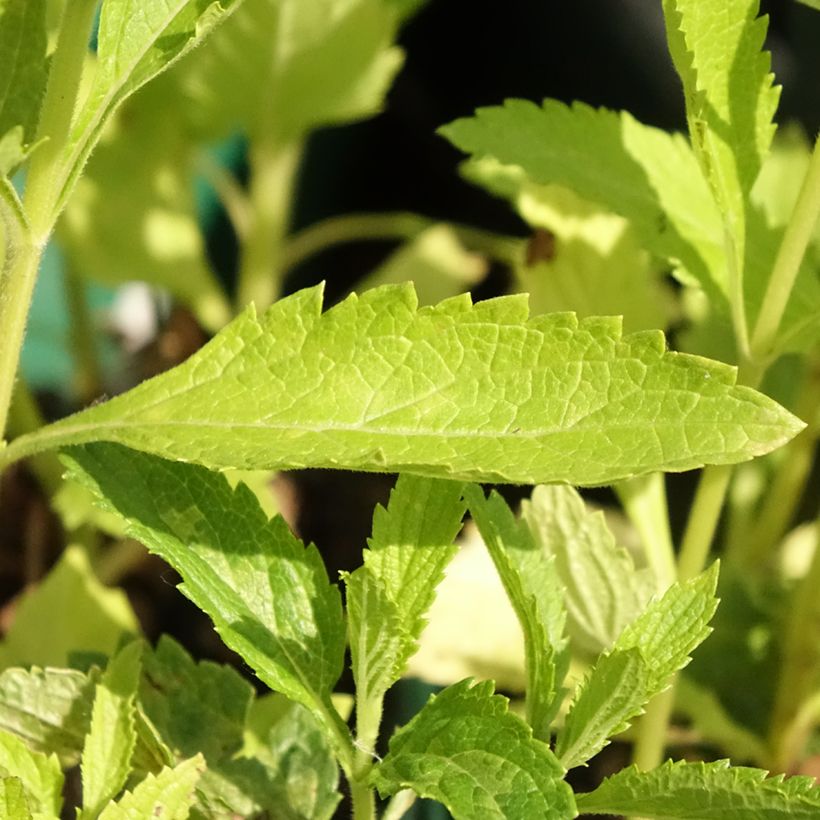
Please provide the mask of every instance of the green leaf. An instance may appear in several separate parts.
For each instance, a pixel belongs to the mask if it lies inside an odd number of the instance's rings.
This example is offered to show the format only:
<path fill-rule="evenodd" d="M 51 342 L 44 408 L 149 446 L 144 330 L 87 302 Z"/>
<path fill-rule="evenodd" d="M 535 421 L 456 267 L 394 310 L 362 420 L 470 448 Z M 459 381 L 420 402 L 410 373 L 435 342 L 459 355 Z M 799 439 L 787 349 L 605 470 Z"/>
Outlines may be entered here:
<path fill-rule="evenodd" d="M 618 318 L 577 319 L 565 313 L 527 319 L 526 296 L 509 296 L 472 305 L 467 295 L 418 310 L 412 285 L 381 288 L 350 298 L 321 315 L 321 289 L 306 289 L 275 304 L 258 320 L 250 308 L 183 365 L 109 401 L 16 440 L 0 454 L 0 464 L 47 447 L 106 440 L 216 468 L 273 468 L 320 467 L 406 472 L 451 478 L 511 482 L 601 484 L 646 471 L 690 469 L 705 463 L 731 463 L 767 452 L 794 436 L 804 425 L 769 399 L 747 387 L 736 386 L 733 368 L 665 350 L 662 333 L 643 333 L 622 338 Z"/>
<path fill-rule="evenodd" d="M 224 477 L 197 466 L 174 463 L 118 446 L 98 445 L 73 449 L 66 460 L 74 477 L 97 494 L 103 508 L 118 512 L 125 520 L 128 532 L 170 563 L 183 576 L 182 592 L 211 617 L 225 643 L 240 654 L 267 685 L 311 709 L 324 721 L 332 711 L 329 695 L 342 670 L 345 641 L 343 616 L 338 588 L 329 583 L 321 558 L 313 545 L 306 549 L 290 532 L 281 516 L 268 521 L 251 491 L 241 484 L 232 490 Z"/>
<path fill-rule="evenodd" d="M 135 701 L 140 675 L 143 644 L 135 640 L 111 659 L 96 690 L 91 722 L 82 757 L 83 803 L 82 818 L 96 818 L 105 805 L 122 790 L 131 770 L 131 762 L 137 738 L 134 719 Z"/>
<path fill-rule="evenodd" d="M 62 209 L 105 125 L 118 106 L 128 97 L 201 42 L 210 31 L 241 0 L 107 0 L 103 6 L 99 25 L 96 70 L 87 96 L 73 123 L 69 139 L 63 154 L 63 175 L 54 182 L 60 192 L 57 204 L 57 212 Z"/>
<path fill-rule="evenodd" d="M 62 796 L 63 776 L 58 759 L 54 754 L 49 756 L 29 750 L 21 739 L 6 732 L 0 731 L 0 777 L 12 776 L 20 780 L 27 797 L 30 809 L 33 813 L 51 817 L 59 816 L 62 804 Z"/>
<path fill-rule="evenodd" d="M 820 11 L 820 0 L 799 0 L 797 1 L 816 10 Z"/>
<path fill-rule="evenodd" d="M 472 516 L 492 557 L 524 633 L 527 677 L 527 718 L 536 739 L 547 740 L 550 735 L 550 725 L 561 704 L 563 693 L 561 688 L 569 663 L 567 640 L 564 635 L 566 615 L 563 603 L 563 592 L 555 567 L 555 560 L 538 549 L 526 524 L 515 518 L 503 498 L 494 491 L 486 499 L 481 488 L 473 485 L 466 488 L 465 495 Z"/>
<path fill-rule="evenodd" d="M 522 167 L 504 165 L 489 157 L 463 163 L 461 170 L 467 179 L 508 200 L 523 219 L 536 230 L 514 269 L 518 290 L 529 293 L 532 314 L 565 311 L 575 311 L 579 316 L 622 315 L 626 332 L 666 328 L 676 313 L 673 295 L 664 278 L 668 273 L 668 265 L 657 263 L 644 248 L 636 232 L 624 218 L 580 197 L 569 189 L 556 185 L 539 185 L 529 180 Z"/>
<path fill-rule="evenodd" d="M 5 160 L 0 157 L 0 173 L 10 174 L 25 155 L 27 146 L 35 137 L 40 105 L 44 94 L 48 71 L 48 61 L 46 57 L 46 0 L 1 0 L 0 5 L 0 142 L 5 142 L 8 137 L 18 146 L 18 158 L 14 162 L 8 153 Z"/>
<path fill-rule="evenodd" d="M 0 666 L 7 667 L 13 665 L 68 666 L 70 653 L 84 651 L 112 655 L 124 635 L 136 635 L 140 630 L 126 595 L 120 590 L 104 587 L 97 579 L 82 548 L 75 545 L 67 548 L 56 565 L 40 585 L 25 594 L 19 604 L 11 627 L 0 647 Z"/>
<path fill-rule="evenodd" d="M 99 816 L 99 820 L 135 820 L 135 818 L 161 818 L 161 820 L 186 820 L 195 797 L 195 788 L 205 767 L 202 756 L 198 755 L 178 764 L 175 768 L 166 767 L 157 775 L 150 774 L 134 789 L 123 796 L 116 804 L 110 803 Z"/>
<path fill-rule="evenodd" d="M 557 740 L 556 753 L 567 769 L 580 765 L 606 746 L 610 737 L 628 728 L 630 720 L 643 712 L 643 706 L 655 695 L 667 688 L 669 676 L 689 663 L 689 653 L 708 636 L 711 631 L 708 624 L 717 606 L 715 594 L 718 563 L 709 570 L 686 582 L 673 584 L 660 599 L 652 601 L 642 614 L 623 630 L 610 653 L 601 657 L 578 689 Z"/>
<path fill-rule="evenodd" d="M 647 684 L 650 697 L 665 688 L 669 677 L 688 663 L 690 652 L 707 638 L 711 631 L 708 625 L 717 608 L 718 601 L 715 595 L 718 577 L 719 562 L 715 562 L 707 571 L 690 580 L 673 584 L 660 599 L 654 600 L 639 617 L 624 629 L 613 648 L 623 651 L 633 648 L 640 650 L 646 662 L 649 673 Z"/>
<path fill-rule="evenodd" d="M 562 765 L 568 769 L 584 764 L 607 744 L 610 738 L 628 728 L 632 719 L 643 711 L 642 707 L 649 699 L 647 688 L 650 674 L 643 656 L 639 650 L 632 648 L 602 656 L 580 687 L 568 713 L 564 725 L 558 735 L 555 752 Z"/>
<path fill-rule="evenodd" d="M 198 224 L 193 186 L 192 147 L 181 131 L 173 111 L 179 107 L 179 99 L 168 101 L 163 98 L 164 87 L 156 88 L 154 83 L 125 104 L 113 122 L 114 130 L 99 144 L 71 198 L 58 228 L 61 244 L 74 268 L 83 276 L 105 284 L 118 284 L 139 279 L 166 289 L 191 308 L 204 327 L 215 332 L 229 322 L 230 314 L 225 298 L 207 260 L 203 237 Z"/>
<path fill-rule="evenodd" d="M 76 765 L 89 726 L 97 676 L 70 669 L 42 669 L 35 667 L 29 670 L 17 668 L 8 669 L 0 674 L 0 729 L 20 737 L 31 750 L 43 753 L 56 753 L 65 767 Z"/>
<path fill-rule="evenodd" d="M 735 268 L 741 272 L 745 255 L 745 211 L 748 197 L 770 145 L 775 129 L 773 118 L 779 100 L 779 88 L 773 86 L 769 53 L 762 51 L 767 25 L 767 18 L 757 18 L 760 0 L 663 0 L 670 53 L 683 83 L 687 117 L 693 147 L 725 221 L 736 255 Z"/>
<path fill-rule="evenodd" d="M 32 816 L 22 782 L 18 777 L 7 777 L 0 779 L 0 815 L 15 820 L 31 820 Z"/>
<path fill-rule="evenodd" d="M 402 52 L 392 45 L 398 27 L 398 15 L 386 0 L 314 0 L 309 4 L 299 0 L 246 0 L 238 11 L 217 33 L 209 48 L 196 51 L 183 64 L 174 78 L 189 101 L 190 114 L 199 133 L 211 138 L 222 137 L 240 129 L 255 140 L 261 136 L 287 141 L 297 139 L 317 127 L 348 122 L 376 113 L 402 61 Z"/>
<path fill-rule="evenodd" d="M 655 581 L 649 569 L 636 569 L 630 554 L 616 543 L 602 512 L 590 512 L 580 495 L 572 487 L 540 486 L 534 489 L 530 500 L 522 503 L 521 513 L 538 545 L 546 555 L 555 556 L 555 567 L 564 589 L 564 598 L 568 619 L 568 631 L 574 651 L 590 659 L 611 646 L 622 630 L 642 612 L 655 591 Z"/>
<path fill-rule="evenodd" d="M 180 645 L 168 636 L 162 636 L 155 650 L 145 654 L 139 692 L 140 706 L 165 743 L 181 757 L 189 757 L 200 751 L 209 765 L 237 754 L 242 747 L 244 726 L 253 694 L 251 685 L 231 667 L 207 661 L 196 662 Z"/>
<path fill-rule="evenodd" d="M 627 768 L 608 778 L 593 792 L 575 796 L 581 813 L 639 816 L 661 820 L 782 820 L 812 820 L 820 814 L 820 791 L 810 777 L 767 777 L 764 770 L 730 766 L 727 760 L 710 763 L 667 762 L 651 772 L 640 772 L 634 767 Z"/>
<path fill-rule="evenodd" d="M 459 119 L 439 131 L 459 148 L 477 158 L 492 157 L 506 165 L 519 165 L 530 182 L 540 184 L 556 183 L 568 187 L 587 200 L 594 202 L 628 219 L 644 247 L 694 277 L 717 304 L 726 306 L 726 281 L 721 217 L 687 140 L 639 123 L 629 113 L 595 109 L 578 102 L 569 107 L 555 100 L 545 100 L 541 107 L 525 100 L 508 100 L 503 106 L 478 109 L 473 117 Z"/>
<path fill-rule="evenodd" d="M 507 711 L 507 699 L 492 693 L 492 682 L 473 684 L 468 680 L 451 686 L 432 698 L 417 716 L 391 738 L 388 755 L 373 771 L 371 781 L 383 797 L 411 787 L 419 796 L 435 799 L 444 804 L 456 820 L 478 818 L 506 820 L 531 820 L 536 817 L 563 820 L 576 816 L 571 788 L 562 780 L 563 771 L 547 745 L 534 739 L 529 728 L 517 717 Z"/>

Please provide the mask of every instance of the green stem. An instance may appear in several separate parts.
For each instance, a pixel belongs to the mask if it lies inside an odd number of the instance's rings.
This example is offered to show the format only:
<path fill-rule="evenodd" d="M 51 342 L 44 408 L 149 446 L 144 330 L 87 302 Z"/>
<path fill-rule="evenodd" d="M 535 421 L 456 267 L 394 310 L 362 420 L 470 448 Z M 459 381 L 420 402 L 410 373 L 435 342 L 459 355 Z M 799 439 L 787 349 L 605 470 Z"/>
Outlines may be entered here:
<path fill-rule="evenodd" d="M 645 715 L 641 718 L 638 730 L 638 734 L 633 752 L 632 762 L 642 771 L 650 771 L 662 763 L 666 746 L 668 730 L 675 699 L 674 678 L 670 684 L 670 688 L 656 696 L 647 705 Z"/>
<path fill-rule="evenodd" d="M 417 796 L 412 790 L 404 789 L 395 794 L 391 799 L 386 808 L 382 816 L 382 820 L 401 820 L 416 801 Z"/>
<path fill-rule="evenodd" d="M 751 361 L 749 334 L 746 313 L 742 271 L 733 234 L 732 227 L 728 224 L 724 224 L 724 245 L 728 271 L 730 312 L 740 363 Z"/>
<path fill-rule="evenodd" d="M 655 576 L 659 591 L 665 591 L 675 580 L 676 575 L 674 549 L 670 532 L 665 482 L 663 473 L 652 473 L 615 484 L 615 490 L 627 514 L 640 535 L 647 561 Z"/>
<path fill-rule="evenodd" d="M 413 239 L 425 230 L 440 223 L 433 219 L 411 212 L 395 212 L 391 213 L 361 213 L 332 217 L 310 226 L 292 237 L 286 246 L 283 256 L 283 269 L 291 269 L 311 257 L 335 245 L 356 241 L 405 240 Z M 521 256 L 522 241 L 466 225 L 450 225 L 463 245 L 508 265 L 516 264 Z"/>
<path fill-rule="evenodd" d="M 16 436 L 35 431 L 46 424 L 34 397 L 25 382 L 18 380 L 15 386 L 8 417 L 9 435 Z M 62 482 L 63 468 L 55 452 L 42 452 L 31 458 L 28 465 L 44 492 L 49 496 L 53 496 L 59 488 Z"/>
<path fill-rule="evenodd" d="M 820 518 L 815 525 L 816 537 L 815 549 L 810 568 L 796 590 L 786 625 L 782 662 L 770 727 L 769 742 L 772 769 L 778 772 L 790 771 L 799 758 L 810 733 L 810 726 L 799 726 L 801 713 L 805 703 L 816 693 L 818 672 L 820 672 L 820 648 L 816 637 L 820 634 Z"/>
<path fill-rule="evenodd" d="M 31 233 L 19 246 L 11 249 L 11 264 L 5 265 L 0 273 L 0 325 L 3 335 L 3 343 L 0 347 L 0 440 L 4 434 L 29 309 L 41 257 L 56 219 L 55 204 L 57 193 L 54 183 L 62 152 L 67 140 L 78 93 L 84 61 L 97 0 L 75 0 L 66 4 L 56 48 L 52 60 L 46 92 L 41 109 L 37 140 L 45 140 L 33 154 L 27 180 L 24 202 Z"/>
<path fill-rule="evenodd" d="M 716 531 L 732 472 L 732 465 L 709 466 L 703 470 L 678 556 L 678 579 L 684 581 L 694 577 L 702 571 L 706 563 L 711 545 Z"/>
<path fill-rule="evenodd" d="M 237 305 L 240 309 L 252 301 L 260 311 L 265 309 L 280 296 L 284 268 L 282 255 L 284 240 L 288 227 L 293 196 L 293 188 L 303 147 L 301 142 L 279 144 L 273 139 L 259 138 L 252 143 L 249 153 L 251 176 L 248 197 L 248 218 L 240 265 Z"/>
<path fill-rule="evenodd" d="M 246 193 L 239 182 L 231 171 L 225 167 L 207 151 L 203 150 L 198 153 L 196 160 L 196 169 L 213 189 L 231 221 L 232 226 L 240 243 L 244 243 L 249 233 L 252 220 L 252 209 Z"/>
<path fill-rule="evenodd" d="M 820 215 L 820 137 L 817 138 L 805 178 L 781 242 L 771 275 L 752 336 L 751 345 L 752 354 L 757 359 L 767 356 L 773 348 L 780 323 L 814 229 Z"/>
<path fill-rule="evenodd" d="M 716 531 L 732 471 L 732 466 L 709 466 L 703 470 L 689 518 L 678 558 L 677 577 L 682 581 L 693 577 L 703 570 Z M 645 716 L 640 721 L 636 743 L 633 752 L 633 760 L 641 769 L 650 770 L 662 763 L 669 722 L 674 704 L 675 690 L 674 680 L 669 689 L 649 702 Z"/>
<path fill-rule="evenodd" d="M 813 464 L 818 434 L 818 407 L 820 403 L 820 369 L 815 363 L 808 363 L 811 369 L 795 412 L 799 417 L 807 421 L 807 427 L 783 448 L 778 465 L 759 515 L 749 530 L 747 540 L 734 543 L 731 558 L 740 562 L 750 571 L 759 573 L 767 568 L 772 551 L 780 542 L 785 534 L 801 499 Z"/>

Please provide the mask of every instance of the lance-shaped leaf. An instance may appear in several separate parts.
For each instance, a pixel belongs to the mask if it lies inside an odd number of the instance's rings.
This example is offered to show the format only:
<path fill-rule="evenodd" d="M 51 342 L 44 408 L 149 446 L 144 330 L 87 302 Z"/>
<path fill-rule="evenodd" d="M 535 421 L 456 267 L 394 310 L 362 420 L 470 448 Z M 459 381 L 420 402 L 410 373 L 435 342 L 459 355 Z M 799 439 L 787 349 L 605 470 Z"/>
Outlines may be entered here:
<path fill-rule="evenodd" d="M 530 820 L 535 817 L 562 820 L 576 815 L 572 792 L 563 779 L 563 771 L 547 745 L 534 739 L 525 723 L 507 710 L 507 699 L 492 693 L 492 682 L 473 684 L 468 680 L 449 687 L 431 699 L 418 715 L 391 738 L 388 755 L 373 771 L 371 781 L 383 797 L 409 787 L 420 796 L 435 799 L 444 804 L 456 820 L 478 818 L 505 820 Z"/>
<path fill-rule="evenodd" d="M 107 0 L 102 7 L 98 36 L 96 71 L 89 91 L 72 126 L 71 132 L 63 153 L 62 174 L 54 183 L 59 192 L 57 211 L 62 209 L 102 131 L 110 116 L 125 99 L 164 70 L 173 62 L 200 43 L 208 33 L 240 0 Z"/>
<path fill-rule="evenodd" d="M 526 698 L 527 718 L 537 739 L 546 740 L 550 737 L 550 725 L 560 706 L 563 693 L 561 688 L 569 663 L 568 645 L 564 633 L 566 614 L 563 602 L 563 591 L 555 567 L 554 558 L 538 548 L 527 525 L 514 517 L 503 498 L 494 491 L 487 499 L 480 488 L 474 485 L 466 488 L 465 495 L 471 514 L 492 557 L 508 596 L 521 624 L 525 641 L 527 684 Z"/>
<path fill-rule="evenodd" d="M 307 289 L 276 303 L 258 319 L 250 308 L 186 363 L 118 397 L 13 442 L 0 453 L 0 464 L 51 446 L 106 440 L 215 468 L 275 468 L 322 467 L 405 472 L 470 480 L 597 485 L 646 471 L 691 469 L 706 463 L 730 463 L 768 452 L 795 435 L 804 425 L 764 395 L 735 383 L 735 369 L 691 356 L 666 352 L 663 334 L 654 331 L 622 337 L 618 318 L 577 319 L 571 314 L 552 314 L 527 320 L 526 296 L 509 296 L 472 305 L 467 295 L 419 310 L 410 284 L 380 288 L 349 298 L 322 316 L 320 288 Z"/>
<path fill-rule="evenodd" d="M 253 493 L 241 483 L 232 490 L 225 477 L 193 465 L 174 463 L 116 445 L 92 445 L 72 450 L 67 460 L 73 475 L 97 495 L 103 507 L 117 512 L 125 521 L 127 532 L 174 566 L 184 579 L 180 590 L 212 618 L 225 643 L 239 653 L 267 685 L 312 709 L 321 720 L 335 720 L 329 695 L 342 670 L 345 637 L 339 590 L 329 583 L 321 558 L 313 545 L 306 548 L 291 533 L 281 516 L 268 521 Z"/>
<path fill-rule="evenodd" d="M 655 591 L 655 581 L 649 569 L 637 570 L 629 553 L 617 545 L 601 511 L 591 512 L 575 489 L 570 487 L 542 485 L 534 489 L 530 500 L 522 503 L 522 517 L 527 523 L 538 545 L 547 554 L 555 557 L 555 567 L 564 588 L 564 598 L 568 619 L 568 631 L 574 650 L 592 659 L 610 647 L 624 628 L 642 612 Z"/>
<path fill-rule="evenodd" d="M 10 174 L 25 155 L 27 147 L 34 138 L 41 103 L 48 74 L 48 62 L 46 58 L 46 0 L 4 0 L 0 5 L 0 174 Z"/>
<path fill-rule="evenodd" d="M 673 585 L 660 599 L 652 602 L 640 616 L 622 632 L 610 653 L 601 657 L 578 689 L 556 743 L 556 754 L 567 768 L 581 765 L 604 747 L 612 736 L 626 729 L 632 719 L 643 712 L 643 707 L 653 696 L 667 687 L 669 675 L 688 664 L 690 652 L 708 636 L 711 630 L 708 624 L 716 608 L 717 563 L 711 569 L 694 579 Z"/>
<path fill-rule="evenodd" d="M 731 767 L 727 760 L 710 763 L 667 762 L 652 771 L 642 772 L 631 766 L 608 778 L 594 792 L 576 795 L 578 808 L 582 813 L 638 816 L 663 820 L 813 820 L 820 815 L 820 791 L 812 777 L 769 777 L 764 770 L 742 767 Z"/>
<path fill-rule="evenodd" d="M 107 803 L 121 791 L 131 770 L 132 757 L 137 739 L 134 717 L 135 701 L 141 668 L 142 642 L 134 641 L 123 649 L 110 661 L 96 690 L 90 729 L 84 746 L 82 760 L 83 794 L 83 809 L 80 818 L 95 819 Z"/>
<path fill-rule="evenodd" d="M 400 477 L 393 491 L 387 508 L 377 507 L 374 514 L 373 533 L 364 556 L 364 565 L 346 577 L 350 643 L 358 709 L 366 711 L 370 708 L 380 715 L 383 694 L 403 673 L 409 658 L 417 648 L 417 641 L 426 623 L 424 616 L 432 601 L 445 569 L 455 551 L 453 540 L 460 527 L 464 509 L 461 499 L 462 483 L 405 475 Z"/>
<path fill-rule="evenodd" d="M 745 253 L 745 209 L 747 199 L 770 145 L 775 128 L 772 122 L 779 98 L 779 88 L 773 87 L 769 53 L 762 51 L 767 25 L 767 18 L 757 18 L 760 0 L 663 0 L 670 53 L 683 83 L 687 115 L 693 147 L 725 220 L 737 256 L 736 263 L 740 271 Z"/>
<path fill-rule="evenodd" d="M 718 304 L 725 303 L 726 287 L 722 226 L 716 205 L 686 138 L 643 125 L 626 112 L 615 112 L 575 103 L 570 107 L 549 98 L 540 107 L 531 102 L 512 99 L 502 106 L 477 109 L 473 117 L 456 120 L 440 130 L 454 145 L 477 158 L 492 157 L 506 165 L 520 166 L 531 183 L 558 183 L 628 219 L 647 249 L 679 266 L 696 279 Z"/>
<path fill-rule="evenodd" d="M 201 755 L 197 755 L 172 768 L 166 767 L 157 775 L 150 774 L 131 791 L 126 793 L 117 803 L 110 803 L 99 816 L 99 820 L 132 820 L 139 817 L 161 817 L 168 820 L 187 820 L 190 810 L 195 798 L 195 788 L 205 768 L 205 764 Z"/>

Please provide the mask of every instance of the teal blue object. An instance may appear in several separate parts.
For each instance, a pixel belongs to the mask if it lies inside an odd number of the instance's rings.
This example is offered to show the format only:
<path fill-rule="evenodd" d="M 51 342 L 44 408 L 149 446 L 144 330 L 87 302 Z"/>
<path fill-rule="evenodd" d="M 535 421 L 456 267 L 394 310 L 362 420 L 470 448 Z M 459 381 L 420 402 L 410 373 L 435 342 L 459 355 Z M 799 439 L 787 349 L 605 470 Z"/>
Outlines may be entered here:
<path fill-rule="evenodd" d="M 72 354 L 70 338 L 70 321 L 67 306 L 62 256 L 54 243 L 50 243 L 45 252 L 34 293 L 21 359 L 21 371 L 30 388 L 36 391 L 52 391 L 70 400 L 75 365 Z M 112 304 L 114 296 L 112 289 L 89 283 L 86 290 L 90 316 L 97 319 Z M 105 382 L 117 366 L 117 352 L 113 344 L 97 333 L 98 351 Z"/>

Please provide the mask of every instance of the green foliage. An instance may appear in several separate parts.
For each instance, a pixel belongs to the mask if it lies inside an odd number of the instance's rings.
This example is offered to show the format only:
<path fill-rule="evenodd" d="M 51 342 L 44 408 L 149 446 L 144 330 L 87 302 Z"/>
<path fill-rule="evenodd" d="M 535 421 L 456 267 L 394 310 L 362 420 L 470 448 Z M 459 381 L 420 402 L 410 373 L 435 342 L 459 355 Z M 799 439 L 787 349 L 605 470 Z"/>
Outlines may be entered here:
<path fill-rule="evenodd" d="M 388 754 L 374 771 L 373 782 L 383 796 L 392 794 L 402 788 L 411 788 L 421 796 L 433 798 L 442 802 L 456 819 L 481 817 L 511 820 L 539 817 L 561 819 L 575 817 L 573 794 L 562 778 L 563 771 L 547 745 L 533 738 L 530 730 L 519 718 L 508 712 L 506 699 L 492 693 L 492 685 L 487 682 L 474 684 L 468 680 L 450 687 L 432 699 L 410 723 L 392 737 Z M 497 761 L 490 778 L 487 769 L 488 758 Z"/>
<path fill-rule="evenodd" d="M 64 779 L 56 754 L 48 755 L 30 750 L 21 739 L 5 732 L 0 732 L 0 777 L 13 777 L 20 782 L 29 810 L 38 816 L 53 817 L 59 815 L 62 800 L 61 793 Z"/>
<path fill-rule="evenodd" d="M 626 769 L 610 777 L 595 791 L 577 796 L 578 810 L 594 814 L 638 815 L 659 820 L 703 820 L 708 817 L 723 820 L 777 820 L 781 818 L 815 818 L 820 810 L 820 791 L 811 777 L 766 777 L 766 771 L 742 767 L 730 767 L 726 760 L 709 763 L 668 762 L 651 772 L 640 772 L 633 768 Z"/>
<path fill-rule="evenodd" d="M 307 289 L 278 302 L 258 319 L 248 310 L 186 363 L 124 394 L 15 441 L 5 452 L 8 457 L 48 447 L 104 440 L 217 468 L 327 467 L 382 471 L 399 470 L 451 478 L 595 485 L 655 469 L 684 470 L 707 463 L 732 463 L 768 451 L 797 433 L 803 424 L 760 393 L 734 384 L 735 372 L 728 367 L 667 351 L 660 332 L 621 337 L 619 320 L 600 318 L 579 321 L 568 313 L 528 319 L 525 298 L 505 297 L 472 305 L 468 297 L 456 297 L 431 308 L 417 309 L 413 287 L 387 287 L 351 297 L 322 315 L 320 288 Z M 584 452 L 584 459 L 567 459 L 567 452 Z"/>
<path fill-rule="evenodd" d="M 138 633 L 136 617 L 122 590 L 105 588 L 95 576 L 85 552 L 78 546 L 68 546 L 60 560 L 41 584 L 24 595 L 18 606 L 13 624 L 0 644 L 0 668 L 15 665 L 68 666 L 71 653 L 84 652 L 111 654 L 124 636 Z M 62 613 L 55 619 L 55 613 Z"/>
<path fill-rule="evenodd" d="M 46 0 L 4 0 L 0 5 L 0 52 L 3 56 L 3 75 L 0 81 L 0 176 L 10 175 L 27 154 L 34 140 L 39 108 L 45 89 L 48 66 L 46 55 Z"/>
<path fill-rule="evenodd" d="M 117 511 L 126 521 L 127 531 L 172 564 L 183 577 L 182 591 L 212 618 L 223 640 L 242 655 L 265 683 L 313 710 L 320 720 L 327 720 L 333 712 L 329 694 L 341 673 L 344 644 L 344 629 L 339 591 L 328 583 L 326 572 L 315 547 L 306 548 L 290 533 L 281 517 L 268 521 L 252 493 L 241 483 L 234 491 L 223 477 L 195 465 L 176 464 L 115 445 L 97 445 L 73 449 L 67 460 L 74 475 L 97 494 L 107 508 Z"/>
<path fill-rule="evenodd" d="M 494 492 L 486 499 L 479 487 L 471 486 L 465 492 L 470 511 L 486 544 L 524 633 L 527 677 L 527 717 L 536 738 L 545 741 L 549 738 L 551 723 L 560 706 L 563 693 L 561 689 L 569 659 L 564 631 L 566 616 L 554 560 L 537 547 L 526 524 L 516 520 L 501 496 Z"/>

